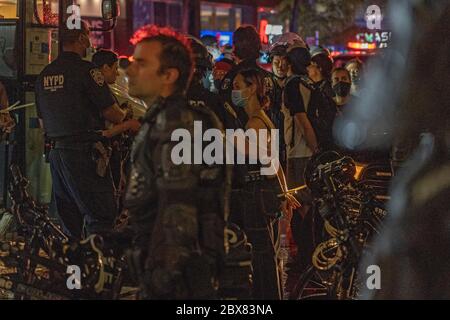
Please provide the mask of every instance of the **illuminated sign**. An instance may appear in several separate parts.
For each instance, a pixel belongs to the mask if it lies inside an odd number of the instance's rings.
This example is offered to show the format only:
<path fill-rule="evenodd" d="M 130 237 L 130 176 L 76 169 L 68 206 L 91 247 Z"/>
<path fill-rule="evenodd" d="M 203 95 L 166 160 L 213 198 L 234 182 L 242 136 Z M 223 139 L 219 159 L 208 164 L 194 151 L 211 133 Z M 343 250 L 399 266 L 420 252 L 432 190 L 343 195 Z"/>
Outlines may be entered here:
<path fill-rule="evenodd" d="M 269 24 L 267 20 L 263 18 L 260 22 L 259 31 L 260 38 L 262 43 L 265 44 L 272 42 L 272 38 L 277 35 L 281 35 L 283 32 L 283 26 L 281 25 L 275 25 Z"/>
<path fill-rule="evenodd" d="M 202 30 L 200 33 L 200 37 L 207 35 L 211 35 L 217 38 L 215 39 L 218 39 L 219 45 L 220 46 L 224 46 L 222 45 L 228 44 L 232 45 L 232 38 L 233 32 L 222 31 L 212 30 Z"/>
<path fill-rule="evenodd" d="M 352 49 L 365 50 L 372 50 L 377 48 L 376 44 L 375 43 L 371 43 L 353 42 L 348 42 L 347 46 Z"/>
<path fill-rule="evenodd" d="M 391 32 L 389 31 L 378 31 L 376 32 L 362 32 L 357 34 L 356 37 L 356 42 L 363 43 L 371 44 L 375 45 L 375 48 L 386 48 L 391 38 Z"/>
<path fill-rule="evenodd" d="M 112 36 L 114 35 L 110 32 L 106 32 L 96 31 L 90 33 L 90 37 L 93 47 L 98 48 L 113 48 L 113 41 Z M 100 17 L 83 17 L 84 20 L 88 22 L 90 26 L 94 28 L 103 29 L 107 23 Z"/>

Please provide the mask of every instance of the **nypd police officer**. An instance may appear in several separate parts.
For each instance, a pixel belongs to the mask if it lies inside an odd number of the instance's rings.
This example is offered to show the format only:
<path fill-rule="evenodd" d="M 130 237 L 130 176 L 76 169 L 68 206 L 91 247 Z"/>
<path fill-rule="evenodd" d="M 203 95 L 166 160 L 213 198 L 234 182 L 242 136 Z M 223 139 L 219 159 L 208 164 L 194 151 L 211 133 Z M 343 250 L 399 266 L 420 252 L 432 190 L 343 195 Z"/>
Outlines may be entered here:
<path fill-rule="evenodd" d="M 106 234 L 111 230 L 116 213 L 112 183 L 108 168 L 108 149 L 101 141 L 101 134 L 95 133 L 103 129 L 105 119 L 116 124 L 123 121 L 125 114 L 115 102 L 106 84 L 102 74 L 92 63 L 82 60 L 87 54 L 87 49 L 91 47 L 88 25 L 83 22 L 80 29 L 71 29 L 63 28 L 61 36 L 63 48 L 57 59 L 47 66 L 38 77 L 36 84 L 36 100 L 38 116 L 46 134 L 53 142 L 54 147 L 50 152 L 49 158 L 53 187 L 53 197 L 56 205 L 58 216 L 65 232 L 74 237 L 81 238 L 92 233 Z"/>

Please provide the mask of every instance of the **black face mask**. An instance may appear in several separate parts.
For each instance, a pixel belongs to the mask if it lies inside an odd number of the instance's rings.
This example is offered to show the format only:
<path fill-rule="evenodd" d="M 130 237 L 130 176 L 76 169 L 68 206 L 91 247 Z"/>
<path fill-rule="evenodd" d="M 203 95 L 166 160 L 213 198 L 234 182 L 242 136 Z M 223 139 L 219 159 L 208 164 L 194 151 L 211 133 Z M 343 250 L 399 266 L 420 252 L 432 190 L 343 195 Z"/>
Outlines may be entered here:
<path fill-rule="evenodd" d="M 219 79 L 215 79 L 214 82 L 214 86 L 218 91 L 221 87 L 221 83 L 223 82 Z"/>
<path fill-rule="evenodd" d="M 351 83 L 345 82 L 339 82 L 333 86 L 333 89 L 337 96 L 343 97 L 347 96 L 350 92 L 351 87 Z"/>

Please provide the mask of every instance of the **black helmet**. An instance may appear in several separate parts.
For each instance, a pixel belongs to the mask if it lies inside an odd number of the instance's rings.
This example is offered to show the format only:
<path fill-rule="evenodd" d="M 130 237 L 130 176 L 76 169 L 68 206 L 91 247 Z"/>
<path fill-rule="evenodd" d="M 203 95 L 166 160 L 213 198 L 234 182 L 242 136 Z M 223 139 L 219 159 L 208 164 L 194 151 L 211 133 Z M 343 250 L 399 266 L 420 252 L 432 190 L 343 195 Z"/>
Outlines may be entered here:
<path fill-rule="evenodd" d="M 192 36 L 190 37 L 189 38 L 191 47 L 193 55 L 195 66 L 196 69 L 210 70 L 213 66 L 212 57 L 211 55 L 201 41 L 196 38 Z"/>
<path fill-rule="evenodd" d="M 303 47 L 297 46 L 292 46 L 287 49 L 287 53 L 286 56 L 288 60 L 289 64 L 291 64 L 294 69 L 294 72 L 300 74 L 304 74 L 308 73 L 306 68 L 311 62 L 311 56 L 308 49 Z"/>
<path fill-rule="evenodd" d="M 328 49 L 321 46 L 316 46 L 318 47 L 313 47 L 310 51 L 311 56 L 311 60 L 318 65 L 322 72 L 322 76 L 328 79 L 330 78 L 332 69 L 333 69 L 333 59 L 329 50 Z"/>
<path fill-rule="evenodd" d="M 287 45 L 282 44 L 278 44 L 270 48 L 269 55 L 269 62 L 271 63 L 275 55 L 276 56 L 286 56 L 287 52 Z"/>
<path fill-rule="evenodd" d="M 312 58 L 316 56 L 317 55 L 324 55 L 331 58 L 331 54 L 329 50 L 328 49 L 323 47 L 324 46 L 315 46 L 310 49 L 310 53 Z"/>

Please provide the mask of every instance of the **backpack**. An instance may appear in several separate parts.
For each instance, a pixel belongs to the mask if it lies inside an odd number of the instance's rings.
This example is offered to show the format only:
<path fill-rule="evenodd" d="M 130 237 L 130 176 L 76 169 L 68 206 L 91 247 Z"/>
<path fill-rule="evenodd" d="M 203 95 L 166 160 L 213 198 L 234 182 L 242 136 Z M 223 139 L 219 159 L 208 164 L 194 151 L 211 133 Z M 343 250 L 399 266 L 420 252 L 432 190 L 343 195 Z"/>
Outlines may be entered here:
<path fill-rule="evenodd" d="M 296 136 L 296 130 L 294 118 L 289 111 L 285 105 L 284 100 L 284 94 L 282 100 L 282 109 L 284 116 L 285 120 L 285 141 L 286 145 L 292 148 L 295 146 Z M 285 89 L 289 82 L 295 79 L 300 79 L 299 89 L 303 100 L 303 104 L 305 108 L 305 112 L 309 115 L 310 111 L 309 106 L 310 108 L 311 94 L 313 90 L 311 85 L 305 77 L 297 75 L 293 75 L 286 82 Z M 290 124 L 286 124 L 286 120 L 288 123 Z"/>

